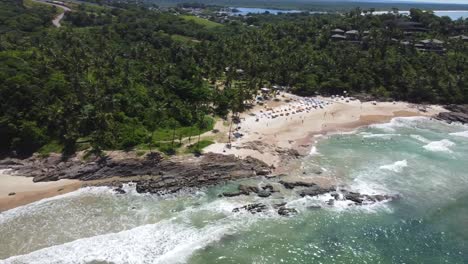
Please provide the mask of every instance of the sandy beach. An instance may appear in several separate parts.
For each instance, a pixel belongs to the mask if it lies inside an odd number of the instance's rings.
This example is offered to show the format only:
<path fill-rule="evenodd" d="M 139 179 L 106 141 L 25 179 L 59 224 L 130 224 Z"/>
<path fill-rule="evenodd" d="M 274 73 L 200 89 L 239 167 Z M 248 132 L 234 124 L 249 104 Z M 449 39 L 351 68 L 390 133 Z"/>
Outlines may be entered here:
<path fill-rule="evenodd" d="M 433 105 L 420 106 L 403 102 L 362 102 L 345 98 L 315 97 L 313 103 L 309 99 L 286 93 L 277 97 L 280 101 L 271 100 L 261 105 L 257 105 L 249 111 L 240 115 L 241 121 L 237 130 L 232 129 L 243 136 L 232 139 L 231 148 L 228 147 L 226 136 L 223 140 L 206 148 L 204 152 L 211 152 L 229 154 L 233 154 L 239 157 L 251 156 L 260 159 L 276 168 L 276 173 L 283 173 L 285 168 L 280 156 L 274 150 L 294 149 L 304 156 L 312 150 L 314 142 L 314 135 L 325 135 L 331 133 L 348 132 L 360 127 L 376 123 L 382 123 L 390 121 L 393 117 L 426 116 L 433 116 L 445 110 L 441 106 Z M 225 127 L 223 132 L 227 135 L 229 130 Z M 317 107 L 312 107 L 314 103 Z"/>
<path fill-rule="evenodd" d="M 28 177 L 9 175 L 6 172 L 0 171 L 0 212 L 19 206 L 27 204 L 42 199 L 51 197 L 73 191 L 79 189 L 81 185 L 81 182 L 76 180 L 62 180 L 51 182 L 44 182 L 34 183 L 32 178 Z M 8 195 L 11 193 L 16 193 L 13 195 Z"/>

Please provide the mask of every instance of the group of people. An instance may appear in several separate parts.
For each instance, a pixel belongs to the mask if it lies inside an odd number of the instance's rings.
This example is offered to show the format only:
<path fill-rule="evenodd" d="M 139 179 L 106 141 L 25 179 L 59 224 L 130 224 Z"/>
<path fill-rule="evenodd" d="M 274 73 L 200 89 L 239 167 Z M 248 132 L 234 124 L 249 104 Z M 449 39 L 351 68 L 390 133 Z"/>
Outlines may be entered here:
<path fill-rule="evenodd" d="M 264 110 L 260 110 L 260 113 L 255 115 L 256 121 L 258 122 L 262 119 L 266 118 L 267 119 L 273 119 L 283 117 L 287 119 L 291 116 L 301 113 L 306 112 L 308 113 L 316 109 L 322 109 L 328 105 L 332 102 L 325 101 L 315 98 L 294 98 L 291 99 L 294 103 L 284 106 L 277 108 L 272 108 L 267 105 L 264 106 Z"/>

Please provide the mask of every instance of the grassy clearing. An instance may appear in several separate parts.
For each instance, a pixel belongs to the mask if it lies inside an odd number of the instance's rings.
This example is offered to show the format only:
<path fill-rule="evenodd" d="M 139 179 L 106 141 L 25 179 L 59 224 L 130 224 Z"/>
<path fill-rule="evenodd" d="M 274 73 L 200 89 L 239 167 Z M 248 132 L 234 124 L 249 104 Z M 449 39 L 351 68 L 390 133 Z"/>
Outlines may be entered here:
<path fill-rule="evenodd" d="M 61 145 L 58 141 L 54 140 L 41 147 L 38 152 L 41 157 L 46 157 L 50 155 L 52 153 L 61 153 L 63 149 L 63 145 Z"/>
<path fill-rule="evenodd" d="M 193 145 L 188 146 L 185 152 L 187 153 L 200 154 L 204 148 L 208 147 L 209 145 L 214 144 L 214 142 L 210 140 L 201 140 L 200 142 L 192 144 Z"/>
<path fill-rule="evenodd" d="M 177 140 L 181 138 L 193 137 L 199 135 L 199 129 L 196 125 L 188 127 L 180 127 L 175 129 L 175 139 Z M 174 130 L 169 128 L 159 129 L 154 132 L 153 137 L 153 142 L 168 141 L 172 141 Z M 206 116 L 204 122 L 205 126 L 200 132 L 203 133 L 213 130 L 215 121 L 212 117 Z"/>
<path fill-rule="evenodd" d="M 213 28 L 221 26 L 223 26 L 223 25 L 206 19 L 197 17 L 196 16 L 182 15 L 182 18 L 204 26 L 207 28 Z"/>
<path fill-rule="evenodd" d="M 186 36 L 175 34 L 170 36 L 172 37 L 171 38 L 175 41 L 177 41 L 187 43 L 196 42 L 200 42 L 200 41 L 194 38 L 193 38 Z"/>

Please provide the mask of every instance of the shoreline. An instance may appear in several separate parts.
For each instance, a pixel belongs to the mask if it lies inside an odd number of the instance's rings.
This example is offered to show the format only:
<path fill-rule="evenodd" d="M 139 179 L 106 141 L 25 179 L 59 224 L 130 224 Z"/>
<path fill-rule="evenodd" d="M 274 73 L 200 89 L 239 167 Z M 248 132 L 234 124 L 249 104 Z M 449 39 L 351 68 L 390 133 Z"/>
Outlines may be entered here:
<path fill-rule="evenodd" d="M 17 175 L 9 175 L 0 171 L 0 212 L 24 205 L 47 198 L 71 192 L 79 189 L 84 184 L 77 180 L 68 180 L 66 179 L 53 182 L 46 182 L 34 183 L 32 177 L 21 176 Z M 11 193 L 16 193 L 13 195 L 8 195 Z"/>
<path fill-rule="evenodd" d="M 281 102 L 270 101 L 263 106 L 258 106 L 240 115 L 242 121 L 237 132 L 244 136 L 233 140 L 230 149 L 225 138 L 223 142 L 218 142 L 208 147 L 203 151 L 224 154 L 231 154 L 241 158 L 252 156 L 276 168 L 273 173 L 280 174 L 290 171 L 290 165 L 281 153 L 290 150 L 296 151 L 302 156 L 308 155 L 314 145 L 313 140 L 314 135 L 328 135 L 338 133 L 349 132 L 368 125 L 388 122 L 397 117 L 411 117 L 416 116 L 433 117 L 442 112 L 446 111 L 443 107 L 436 105 L 423 106 L 402 102 L 362 102 L 358 100 L 334 99 L 327 97 L 317 97 L 323 104 L 315 109 L 310 108 L 303 102 L 304 98 L 284 93 Z M 286 104 L 285 100 L 292 101 Z M 227 130 L 221 132 L 228 134 Z"/>
<path fill-rule="evenodd" d="M 241 121 L 236 132 L 245 136 L 232 140 L 230 149 L 226 147 L 228 141 L 229 127 L 221 120 L 214 126 L 219 130 L 216 143 L 207 147 L 203 152 L 226 155 L 233 155 L 237 158 L 244 159 L 250 156 L 270 166 L 274 175 L 289 174 L 285 177 L 294 180 L 303 180 L 301 169 L 302 157 L 309 155 L 316 144 L 318 135 L 326 136 L 338 133 L 348 133 L 369 125 L 390 122 L 393 118 L 421 116 L 432 117 L 446 110 L 439 106 L 427 106 L 415 105 L 403 102 L 385 103 L 361 102 L 357 100 L 351 101 L 344 99 L 334 99 L 323 97 L 317 97 L 324 105 L 315 109 L 307 108 L 303 102 L 304 98 L 284 93 L 279 101 L 270 100 L 263 105 L 258 105 L 240 115 Z M 43 199 L 74 191 L 84 186 L 109 185 L 114 186 L 119 183 L 128 182 L 133 180 L 142 181 L 153 180 L 159 176 L 112 177 L 93 180 L 64 180 L 34 183 L 32 177 L 26 177 L 18 175 L 5 175 L 0 171 L 0 201 L 0 212 Z M 326 177 L 315 175 L 314 180 L 318 183 L 324 185 L 337 184 Z M 194 158 L 186 158 L 176 157 L 173 159 L 182 162 L 192 162 Z M 272 112 L 277 112 L 278 116 L 274 118 L 268 115 L 266 109 Z M 287 116 L 278 114 L 287 112 L 292 113 Z M 8 196 L 8 192 L 16 192 L 14 196 Z M 212 135 L 211 131 L 206 135 Z"/>

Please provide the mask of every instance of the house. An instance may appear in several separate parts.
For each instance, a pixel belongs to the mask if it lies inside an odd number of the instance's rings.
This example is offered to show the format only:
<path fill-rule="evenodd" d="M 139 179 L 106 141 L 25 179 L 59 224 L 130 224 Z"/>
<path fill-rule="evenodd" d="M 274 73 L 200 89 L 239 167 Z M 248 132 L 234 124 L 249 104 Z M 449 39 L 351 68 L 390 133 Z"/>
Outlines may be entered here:
<path fill-rule="evenodd" d="M 356 30 L 350 30 L 345 32 L 346 39 L 353 40 L 358 40 L 359 38 L 359 32 Z"/>
<path fill-rule="evenodd" d="M 394 22 L 396 21 L 389 22 L 386 24 L 392 24 L 396 27 L 403 31 L 405 35 L 412 35 L 416 33 L 423 32 L 428 32 L 429 30 L 430 29 L 425 28 L 423 24 L 422 23 L 409 21 L 398 20 L 398 21 Z"/>
<path fill-rule="evenodd" d="M 463 35 L 459 35 L 459 36 L 450 37 L 450 39 L 455 40 L 462 40 L 464 42 L 468 42 L 468 36 Z"/>
<path fill-rule="evenodd" d="M 338 34 L 335 34 L 331 36 L 331 39 L 335 41 L 341 41 L 346 40 L 346 36 Z"/>
<path fill-rule="evenodd" d="M 345 31 L 341 29 L 337 28 L 335 30 L 334 28 L 331 32 L 333 33 L 331 34 L 340 34 L 341 35 L 345 33 Z"/>
<path fill-rule="evenodd" d="M 415 48 L 421 51 L 428 52 L 444 53 L 445 51 L 444 46 L 443 48 L 444 43 L 443 41 L 436 39 L 424 39 L 426 40 L 422 40 L 417 44 L 415 44 Z"/>

